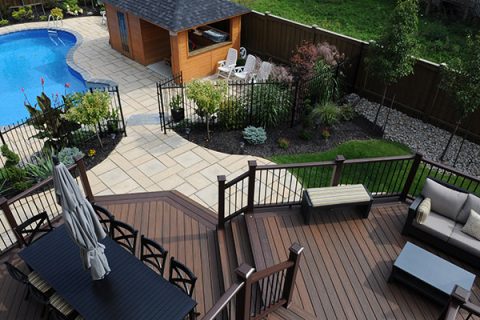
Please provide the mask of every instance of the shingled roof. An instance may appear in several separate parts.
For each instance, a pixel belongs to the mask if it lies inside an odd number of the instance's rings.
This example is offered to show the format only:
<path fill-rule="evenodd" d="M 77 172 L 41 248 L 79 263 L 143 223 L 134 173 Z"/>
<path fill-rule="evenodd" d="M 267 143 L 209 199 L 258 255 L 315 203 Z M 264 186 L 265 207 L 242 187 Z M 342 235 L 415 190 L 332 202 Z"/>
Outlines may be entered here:
<path fill-rule="evenodd" d="M 140 18 L 173 32 L 177 32 L 201 25 L 202 25 L 247 13 L 251 10 L 240 5 L 227 0 L 131 0 L 105 0 L 103 1 L 125 11 L 129 12 Z"/>

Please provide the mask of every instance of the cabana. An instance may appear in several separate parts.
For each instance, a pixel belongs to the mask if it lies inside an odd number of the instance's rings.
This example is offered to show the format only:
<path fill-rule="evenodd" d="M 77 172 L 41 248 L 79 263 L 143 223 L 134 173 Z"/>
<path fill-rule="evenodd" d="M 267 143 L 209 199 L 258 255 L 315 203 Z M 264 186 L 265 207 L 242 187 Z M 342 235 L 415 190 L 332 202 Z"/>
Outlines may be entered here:
<path fill-rule="evenodd" d="M 184 81 L 207 76 L 216 72 L 218 61 L 225 59 L 229 48 L 239 49 L 241 29 L 241 16 L 249 12 L 247 8 L 226 0 L 164 0 L 160 1 L 148 0 L 143 1 L 133 0 L 105 0 L 105 5 L 111 46 L 126 56 L 144 65 L 150 65 L 163 61 L 166 65 L 171 66 L 171 71 L 174 75 L 182 73 Z"/>

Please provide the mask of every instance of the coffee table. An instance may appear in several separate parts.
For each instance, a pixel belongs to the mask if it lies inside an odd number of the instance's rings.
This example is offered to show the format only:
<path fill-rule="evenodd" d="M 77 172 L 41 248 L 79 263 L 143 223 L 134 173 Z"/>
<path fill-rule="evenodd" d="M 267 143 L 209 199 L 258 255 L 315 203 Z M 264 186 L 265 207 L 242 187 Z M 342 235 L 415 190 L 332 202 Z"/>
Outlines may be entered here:
<path fill-rule="evenodd" d="M 396 280 L 418 291 L 440 304 L 446 304 L 455 285 L 458 285 L 465 289 L 470 291 L 473 285 L 475 279 L 475 275 L 458 266 L 451 263 L 409 242 L 407 242 L 393 265 L 392 272 L 388 281 Z"/>

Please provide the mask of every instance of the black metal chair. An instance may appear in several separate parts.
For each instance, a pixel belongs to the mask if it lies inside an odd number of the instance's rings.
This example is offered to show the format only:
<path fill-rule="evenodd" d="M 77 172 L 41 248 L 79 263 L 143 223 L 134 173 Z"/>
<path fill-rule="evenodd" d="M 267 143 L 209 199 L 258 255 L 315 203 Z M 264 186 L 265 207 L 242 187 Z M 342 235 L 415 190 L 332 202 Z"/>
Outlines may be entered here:
<path fill-rule="evenodd" d="M 27 300 L 29 296 L 29 290 L 28 286 L 30 285 L 28 280 L 28 276 L 22 271 L 10 263 L 8 262 L 3 262 L 6 266 L 8 272 L 13 279 L 25 285 L 25 290 L 26 290 L 24 299 Z"/>
<path fill-rule="evenodd" d="M 141 234 L 141 241 L 140 260 L 150 267 L 156 271 L 163 277 L 164 273 L 165 267 L 168 251 L 164 249 L 161 245 L 154 241 L 148 238 Z"/>
<path fill-rule="evenodd" d="M 117 220 L 113 220 L 111 224 L 110 237 L 115 241 L 121 246 L 128 250 L 135 255 L 138 231 L 128 224 L 122 222 Z"/>
<path fill-rule="evenodd" d="M 23 245 L 28 246 L 32 243 L 39 239 L 54 229 L 46 211 L 45 211 L 28 219 L 24 222 L 16 227 L 15 231 L 19 236 Z"/>
<path fill-rule="evenodd" d="M 95 211 L 100 223 L 101 223 L 104 230 L 107 234 L 108 236 L 110 233 L 112 220 L 113 222 L 115 218 L 113 214 L 111 213 L 105 208 L 97 204 L 92 204 L 92 206 Z"/>
<path fill-rule="evenodd" d="M 170 261 L 170 265 L 169 282 L 180 288 L 183 291 L 190 297 L 192 297 L 196 282 L 197 278 L 192 271 L 183 264 L 176 260 L 173 256 Z"/>

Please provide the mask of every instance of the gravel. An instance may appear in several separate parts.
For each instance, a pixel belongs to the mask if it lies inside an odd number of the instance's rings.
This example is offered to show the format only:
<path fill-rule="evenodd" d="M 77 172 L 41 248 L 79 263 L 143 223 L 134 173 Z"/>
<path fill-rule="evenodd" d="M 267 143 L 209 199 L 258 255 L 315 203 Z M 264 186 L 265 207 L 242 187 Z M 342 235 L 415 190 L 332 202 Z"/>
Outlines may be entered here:
<path fill-rule="evenodd" d="M 421 153 L 427 158 L 436 161 L 440 162 L 440 157 L 447 143 L 451 133 L 415 118 L 413 118 L 399 111 L 385 107 L 382 107 L 377 123 L 381 127 L 385 126 L 384 138 L 405 144 L 413 151 Z M 443 162 L 458 169 L 475 176 L 480 176 L 480 146 L 466 139 L 461 147 L 463 138 L 455 135 Z M 379 104 L 369 101 L 354 94 L 350 94 L 344 98 L 349 103 L 354 106 L 355 110 L 373 123 Z M 390 110 L 386 127 L 385 121 Z"/>

